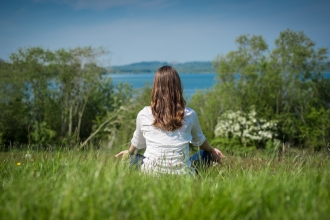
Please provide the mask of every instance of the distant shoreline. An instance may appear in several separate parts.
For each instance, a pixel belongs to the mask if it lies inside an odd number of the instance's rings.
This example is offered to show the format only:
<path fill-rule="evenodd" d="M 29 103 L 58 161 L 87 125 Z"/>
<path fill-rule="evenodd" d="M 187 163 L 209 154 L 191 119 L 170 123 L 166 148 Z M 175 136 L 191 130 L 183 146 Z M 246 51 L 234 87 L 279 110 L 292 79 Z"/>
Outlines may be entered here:
<path fill-rule="evenodd" d="M 107 73 L 112 74 L 129 74 L 152 73 L 156 73 L 159 68 L 165 65 L 169 65 L 174 67 L 178 72 L 183 74 L 186 73 L 213 73 L 216 71 L 215 70 L 212 66 L 212 62 L 208 61 L 200 61 L 181 63 L 172 63 L 153 61 L 151 62 L 142 62 L 125 65 L 108 67 L 107 69 Z"/>

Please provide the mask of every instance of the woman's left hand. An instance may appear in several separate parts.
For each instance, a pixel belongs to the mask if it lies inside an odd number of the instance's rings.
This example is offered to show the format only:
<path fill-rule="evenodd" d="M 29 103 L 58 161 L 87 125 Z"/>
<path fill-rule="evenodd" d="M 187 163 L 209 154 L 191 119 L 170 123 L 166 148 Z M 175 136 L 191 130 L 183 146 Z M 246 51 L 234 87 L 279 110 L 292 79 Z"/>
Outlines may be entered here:
<path fill-rule="evenodd" d="M 114 158 L 120 158 L 121 156 L 122 160 L 123 160 L 127 159 L 129 156 L 129 151 L 127 150 L 123 150 L 125 151 L 122 151 L 114 156 L 116 157 Z"/>

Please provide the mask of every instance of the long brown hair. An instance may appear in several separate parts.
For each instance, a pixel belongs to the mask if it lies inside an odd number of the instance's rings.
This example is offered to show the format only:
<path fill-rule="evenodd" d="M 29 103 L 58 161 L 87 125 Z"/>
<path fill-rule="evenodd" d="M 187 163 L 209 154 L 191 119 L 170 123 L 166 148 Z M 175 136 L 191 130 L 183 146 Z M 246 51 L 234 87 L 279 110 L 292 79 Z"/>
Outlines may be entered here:
<path fill-rule="evenodd" d="M 155 118 L 153 124 L 157 127 L 169 131 L 173 131 L 182 126 L 182 120 L 184 116 L 184 112 L 186 103 L 183 97 L 183 92 L 182 87 L 181 80 L 177 72 L 173 67 L 169 66 L 162 66 L 157 72 L 155 76 L 153 85 L 152 90 L 151 103 L 151 107 L 152 113 Z"/>

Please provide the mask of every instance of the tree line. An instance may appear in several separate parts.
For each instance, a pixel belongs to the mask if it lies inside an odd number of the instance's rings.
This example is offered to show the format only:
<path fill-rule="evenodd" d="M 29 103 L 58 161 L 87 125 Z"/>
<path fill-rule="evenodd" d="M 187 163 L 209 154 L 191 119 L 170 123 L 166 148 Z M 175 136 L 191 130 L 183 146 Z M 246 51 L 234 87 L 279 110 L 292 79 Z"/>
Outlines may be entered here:
<path fill-rule="evenodd" d="M 262 36 L 244 35 L 236 39 L 237 49 L 223 56 L 217 56 L 213 62 L 213 67 L 217 74 L 217 83 L 207 91 L 199 92 L 192 96 L 188 104 L 197 112 L 203 131 L 212 144 L 222 148 L 243 150 L 245 152 L 251 149 L 274 149 L 284 145 L 318 150 L 329 146 L 330 138 L 330 78 L 324 76 L 324 71 L 330 68 L 327 48 L 316 48 L 315 43 L 302 32 L 284 30 L 276 40 L 274 48 L 270 49 Z M 30 48 L 22 48 L 11 54 L 9 60 L 0 62 L 0 145 L 2 149 L 15 146 L 33 146 L 44 148 L 55 146 L 84 148 L 89 146 L 118 147 L 126 148 L 129 143 L 135 127 L 135 117 L 142 107 L 150 104 L 150 86 L 137 92 L 128 84 L 114 85 L 109 77 L 105 77 L 106 70 L 100 62 L 100 58 L 108 53 L 102 48 L 81 47 L 70 49 L 49 50 L 38 47 Z"/>

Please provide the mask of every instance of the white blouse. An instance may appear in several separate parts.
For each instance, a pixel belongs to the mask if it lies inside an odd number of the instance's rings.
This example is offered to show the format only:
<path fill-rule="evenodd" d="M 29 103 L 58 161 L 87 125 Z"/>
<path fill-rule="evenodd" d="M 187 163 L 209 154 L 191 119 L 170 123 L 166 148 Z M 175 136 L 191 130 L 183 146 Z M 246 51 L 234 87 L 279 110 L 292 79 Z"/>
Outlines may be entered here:
<path fill-rule="evenodd" d="M 192 169 L 189 157 L 189 143 L 191 143 L 195 146 L 200 146 L 206 139 L 201 129 L 196 112 L 190 108 L 186 108 L 184 112 L 183 125 L 182 127 L 173 131 L 169 131 L 163 130 L 152 125 L 154 119 L 150 106 L 143 108 L 138 114 L 136 121 L 136 128 L 131 141 L 132 145 L 139 149 L 147 148 L 143 156 L 147 157 L 143 161 L 142 168 L 141 166 L 142 171 L 156 173 L 164 173 L 181 174 L 190 173 Z"/>

